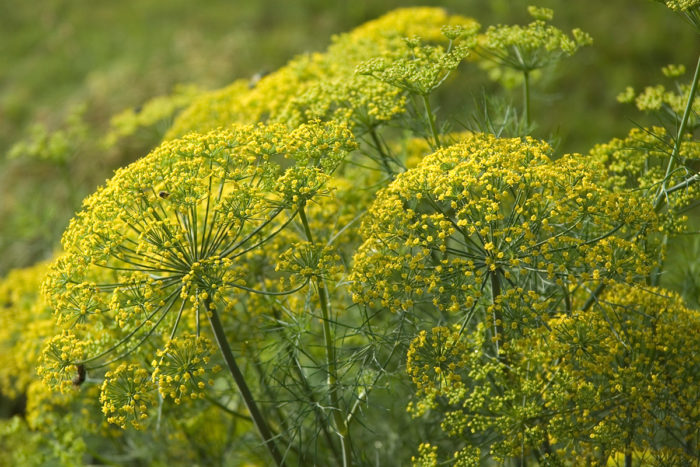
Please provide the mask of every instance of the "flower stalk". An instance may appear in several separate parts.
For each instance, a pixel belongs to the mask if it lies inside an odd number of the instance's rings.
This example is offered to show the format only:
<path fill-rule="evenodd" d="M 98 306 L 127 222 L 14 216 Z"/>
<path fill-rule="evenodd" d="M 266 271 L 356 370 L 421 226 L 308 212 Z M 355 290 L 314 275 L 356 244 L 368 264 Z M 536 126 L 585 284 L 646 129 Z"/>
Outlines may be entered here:
<path fill-rule="evenodd" d="M 425 107 L 426 113 L 429 123 L 434 142 L 436 148 L 440 148 L 441 146 L 438 132 L 434 114 L 432 110 L 428 94 L 424 94 L 421 96 Z"/>
<path fill-rule="evenodd" d="M 352 453 L 348 429 L 346 419 L 341 412 L 339 400 L 338 389 L 337 366 L 333 335 L 330 326 L 330 312 L 328 306 L 328 295 L 323 280 L 318 278 L 314 280 L 317 289 L 322 314 L 323 328 L 323 333 L 328 371 L 328 376 L 329 396 L 332 409 L 335 428 L 341 441 L 343 462 L 344 467 L 352 466 Z M 299 216 L 303 226 L 306 237 L 309 242 L 313 243 L 313 238 L 305 212 L 303 205 L 299 210 Z"/>
<path fill-rule="evenodd" d="M 700 57 L 698 57 L 693 79 L 691 85 L 689 94 L 685 109 L 677 133 L 674 146 L 668 162 L 665 174 L 654 203 L 654 208 L 657 212 L 661 208 L 666 190 L 666 184 L 673 169 L 674 163 L 679 157 L 680 150 L 684 133 L 691 113 L 700 75 Z"/>
<path fill-rule="evenodd" d="M 275 444 L 274 439 L 266 422 L 254 399 L 245 379 L 236 362 L 215 306 L 212 306 L 212 301 L 208 298 L 203 302 L 213 332 L 222 355 L 231 374 L 238 388 L 250 415 L 253 423 L 262 439 L 270 455 L 278 467 L 286 466 L 285 462 Z"/>

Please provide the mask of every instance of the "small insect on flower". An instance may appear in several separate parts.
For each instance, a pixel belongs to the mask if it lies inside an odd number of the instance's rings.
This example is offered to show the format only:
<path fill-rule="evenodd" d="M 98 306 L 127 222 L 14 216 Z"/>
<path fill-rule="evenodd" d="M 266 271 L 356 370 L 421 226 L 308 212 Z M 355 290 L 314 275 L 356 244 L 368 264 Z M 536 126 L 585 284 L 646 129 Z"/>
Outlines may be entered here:
<path fill-rule="evenodd" d="M 86 372 L 85 368 L 83 364 L 78 364 L 77 366 L 76 364 L 77 375 L 73 378 L 72 382 L 74 387 L 79 388 L 84 382 L 86 378 Z"/>
<path fill-rule="evenodd" d="M 159 197 L 163 199 L 167 199 L 170 195 L 170 193 L 166 191 L 160 191 L 158 194 Z"/>

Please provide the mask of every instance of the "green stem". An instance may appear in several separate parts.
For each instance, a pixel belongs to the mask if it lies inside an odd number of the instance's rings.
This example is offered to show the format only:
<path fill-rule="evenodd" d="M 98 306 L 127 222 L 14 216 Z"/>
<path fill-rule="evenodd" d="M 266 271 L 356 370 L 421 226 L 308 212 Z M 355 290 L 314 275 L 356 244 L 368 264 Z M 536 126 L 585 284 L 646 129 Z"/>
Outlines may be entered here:
<path fill-rule="evenodd" d="M 211 397 L 207 396 L 205 398 L 208 402 L 217 407 L 223 411 L 236 418 L 239 418 L 252 423 L 252 419 L 250 417 L 235 411 L 231 409 L 217 400 Z"/>
<path fill-rule="evenodd" d="M 654 210 L 658 211 L 664 198 L 666 184 L 672 171 L 674 163 L 679 157 L 679 154 L 683 136 L 691 112 L 700 74 L 700 57 L 698 57 L 698 61 L 696 67 L 689 95 L 681 122 L 678 131 L 672 153 L 669 160 L 663 180 L 658 192 L 654 205 Z"/>
<path fill-rule="evenodd" d="M 494 330 L 496 341 L 495 339 L 496 351 L 496 357 L 500 358 L 500 346 L 499 340 L 503 339 L 503 330 L 502 313 L 497 308 L 497 298 L 501 293 L 501 285 L 497 270 L 490 273 L 492 304 L 493 308 Z"/>
<path fill-rule="evenodd" d="M 328 375 L 329 395 L 335 428 L 341 440 L 343 463 L 343 467 L 348 467 L 352 465 L 352 454 L 348 429 L 346 419 L 341 412 L 338 393 L 338 385 L 335 350 L 332 332 L 330 326 L 330 315 L 328 307 L 328 295 L 324 283 L 322 279 L 316 279 L 315 282 L 318 292 L 323 321 L 323 331 L 328 369 Z M 304 206 L 302 205 L 299 210 L 299 215 L 308 241 L 313 244 L 313 239 L 307 218 L 305 214 Z"/>
<path fill-rule="evenodd" d="M 278 329 L 282 338 L 287 342 L 286 349 L 289 358 L 293 363 L 291 366 L 296 373 L 310 403 L 319 421 L 324 419 L 321 406 L 317 401 L 312 388 L 304 373 L 301 365 L 294 351 L 295 347 L 290 342 L 283 326 Z M 339 466 L 342 461 L 334 443 L 331 435 L 326 424 L 322 424 L 321 429 L 332 453 Z M 282 318 L 278 310 L 273 308 L 273 314 L 279 322 Z"/>
<path fill-rule="evenodd" d="M 429 95 L 423 94 L 422 97 L 431 129 L 432 135 L 434 139 L 436 148 L 440 148 L 441 146 L 438 133 L 434 114 L 433 114 L 429 99 Z"/>
<path fill-rule="evenodd" d="M 378 152 L 380 156 L 382 164 L 387 174 L 393 179 L 394 173 L 389 164 L 389 160 L 383 149 L 382 145 L 379 139 L 374 126 L 370 130 L 370 134 Z"/>
<path fill-rule="evenodd" d="M 664 233 L 661 243 L 661 247 L 659 248 L 657 260 L 658 264 L 653 269 L 650 274 L 648 281 L 649 285 L 654 286 L 658 286 L 661 278 L 663 268 L 664 258 L 664 252 L 668 244 L 669 237 L 668 233 Z"/>
<path fill-rule="evenodd" d="M 527 128 L 529 129 L 531 123 L 530 118 L 530 92 L 529 71 L 523 71 L 523 102 L 524 114 Z"/>
<path fill-rule="evenodd" d="M 604 291 L 606 287 L 604 281 L 598 285 L 598 286 L 591 294 L 587 300 L 582 307 L 582 311 L 586 311 L 591 308 L 592 305 L 597 302 L 599 295 Z"/>
<path fill-rule="evenodd" d="M 279 467 L 286 465 L 274 442 L 272 435 L 255 401 L 242 373 L 236 363 L 217 311 L 215 307 L 211 307 L 211 299 L 205 299 L 204 305 L 213 331 L 220 350 L 228 368 L 238 388 L 254 424 L 271 456 L 274 460 L 276 465 Z"/>

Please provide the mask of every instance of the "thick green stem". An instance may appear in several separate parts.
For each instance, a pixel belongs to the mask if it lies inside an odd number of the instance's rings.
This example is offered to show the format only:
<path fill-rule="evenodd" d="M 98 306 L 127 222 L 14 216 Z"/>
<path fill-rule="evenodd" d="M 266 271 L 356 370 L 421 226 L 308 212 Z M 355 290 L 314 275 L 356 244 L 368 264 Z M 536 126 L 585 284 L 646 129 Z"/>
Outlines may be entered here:
<path fill-rule="evenodd" d="M 285 463 L 275 444 L 270 431 L 255 401 L 242 373 L 236 363 L 217 311 L 215 307 L 211 307 L 211 299 L 206 299 L 203 303 L 218 345 L 227 366 L 239 390 L 253 422 L 267 449 L 277 466 L 284 466 Z"/>
<path fill-rule="evenodd" d="M 352 452 L 346 418 L 341 412 L 338 391 L 337 367 L 333 335 L 330 326 L 330 314 L 328 306 L 328 295 L 322 278 L 314 281 L 318 291 L 323 323 L 323 332 L 328 370 L 328 377 L 329 395 L 335 428 L 341 440 L 343 463 L 343 467 L 349 467 L 352 463 Z M 308 241 L 313 243 L 313 238 L 305 212 L 303 205 L 299 210 L 299 215 Z"/>
<path fill-rule="evenodd" d="M 529 71 L 523 71 L 523 108 L 526 125 L 529 130 L 531 121 L 530 120 L 530 96 L 529 75 Z"/>
<path fill-rule="evenodd" d="M 426 111 L 427 117 L 429 121 L 430 127 L 435 144 L 436 148 L 440 148 L 441 146 L 438 133 L 434 114 L 433 114 L 429 99 L 429 95 L 422 94 L 422 97 Z"/>
<path fill-rule="evenodd" d="M 679 157 L 680 149 L 682 142 L 683 135 L 685 131 L 693 105 L 695 95 L 697 88 L 700 75 L 700 58 L 699 56 L 695 71 L 684 113 L 679 126 L 673 150 L 669 159 L 664 178 L 657 194 L 654 206 L 654 210 L 658 211 L 664 199 L 666 184 L 673 169 L 674 163 Z"/>

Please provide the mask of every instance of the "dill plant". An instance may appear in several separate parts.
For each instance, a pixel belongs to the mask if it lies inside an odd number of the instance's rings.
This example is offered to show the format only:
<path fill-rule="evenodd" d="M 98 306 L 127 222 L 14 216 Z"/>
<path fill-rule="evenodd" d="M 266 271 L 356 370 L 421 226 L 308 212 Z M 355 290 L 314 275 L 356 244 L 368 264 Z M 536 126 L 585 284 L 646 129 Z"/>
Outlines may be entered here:
<path fill-rule="evenodd" d="M 191 102 L 177 117 L 160 147 L 120 171 L 85 202 L 62 239 L 64 252 L 52 265 L 43 286 L 45 314 L 54 309 L 60 330 L 45 337 L 37 374 L 61 395 L 22 379 L 16 391 L 35 386 L 32 415 L 52 417 L 50 398 L 85 399 L 88 411 L 102 410 L 101 434 L 117 428 L 190 438 L 212 426 L 198 452 L 226 452 L 228 442 L 236 454 L 207 458 L 216 462 L 347 466 L 410 461 L 415 465 L 548 464 L 625 462 L 690 463 L 698 459 L 698 314 L 673 293 L 658 287 L 664 269 L 666 244 L 688 229 L 684 211 L 697 200 L 697 75 L 674 92 L 656 86 L 638 94 L 629 88 L 621 98 L 658 117 L 657 125 L 638 129 L 582 154 L 562 154 L 543 138 L 531 134 L 538 117 L 531 107 L 531 80 L 592 42 L 587 34 L 575 28 L 570 35 L 550 25 L 552 10 L 530 7 L 531 24 L 493 26 L 480 33 L 477 21 L 435 8 L 400 9 L 336 37 L 325 52 L 300 56 L 253 84 L 240 79 L 224 89 L 203 93 L 192 90 L 155 102 L 143 116 L 129 111 L 115 119 L 113 138 L 130 133 Z M 458 120 L 435 106 L 437 89 L 450 95 L 462 93 L 467 73 L 494 66 L 516 73 L 524 86 L 520 110 L 506 115 L 498 133 L 452 129 Z M 690 19 L 697 17 L 698 2 L 664 2 Z M 19 363 L 0 372 L 0 385 L 22 370 Z M 683 74 L 676 65 L 664 73 L 675 80 Z M 72 390 L 84 371 L 86 389 Z M 19 346 L 15 330 L 3 341 Z M 492 122 L 476 122 L 475 128 L 493 128 Z M 177 426 L 174 414 L 182 414 L 187 421 Z M 251 425 L 260 440 L 250 441 Z"/>
<path fill-rule="evenodd" d="M 149 339 L 169 337 L 150 371 L 136 364 L 125 363 L 106 373 L 100 398 L 108 420 L 125 428 L 127 420 L 138 429 L 147 417 L 153 381 L 163 393 L 180 402 L 179 392 L 193 399 L 203 396 L 200 377 L 208 371 L 207 340 L 201 333 L 200 315 L 211 324 L 212 333 L 247 405 L 256 426 L 276 461 L 282 464 L 282 458 L 235 361 L 218 314 L 226 307 L 227 289 L 276 294 L 287 293 L 257 291 L 246 285 L 244 268 L 236 268 L 248 252 L 265 244 L 323 187 L 323 183 L 354 143 L 343 126 L 309 124 L 289 133 L 283 127 L 246 126 L 166 142 L 147 157 L 119 172 L 108 184 L 85 202 L 83 211 L 76 217 L 64 237 L 65 254 L 58 260 L 45 284 L 46 295 L 67 330 L 48 342 L 40 373 L 45 381 L 65 389 L 70 383 L 68 377 L 77 364 L 98 368 L 125 357 Z M 181 352 L 195 353 L 188 365 L 163 363 L 164 359 L 182 361 Z M 177 331 L 189 325 L 196 336 L 174 341 Z M 274 158 L 290 157 L 292 165 L 285 169 Z M 186 310 L 192 316 L 180 323 Z M 278 217 L 288 219 L 278 225 L 274 222 Z M 191 393 L 187 385 L 196 384 Z"/>
<path fill-rule="evenodd" d="M 592 44 L 592 37 L 579 29 L 574 29 L 570 36 L 559 29 L 546 23 L 553 19 L 554 13 L 551 9 L 530 6 L 527 11 L 535 20 L 525 27 L 517 25 L 502 25 L 489 27 L 485 33 L 479 37 L 479 44 L 475 51 L 487 61 L 518 74 L 522 80 L 523 94 L 523 117 L 528 127 L 531 123 L 530 97 L 531 93 L 530 84 L 532 75 L 559 62 L 563 56 L 572 56 L 579 48 Z"/>

